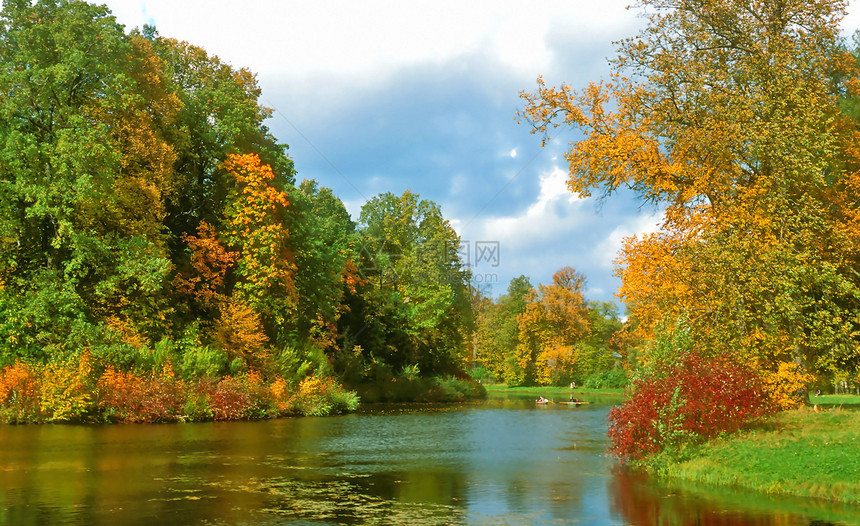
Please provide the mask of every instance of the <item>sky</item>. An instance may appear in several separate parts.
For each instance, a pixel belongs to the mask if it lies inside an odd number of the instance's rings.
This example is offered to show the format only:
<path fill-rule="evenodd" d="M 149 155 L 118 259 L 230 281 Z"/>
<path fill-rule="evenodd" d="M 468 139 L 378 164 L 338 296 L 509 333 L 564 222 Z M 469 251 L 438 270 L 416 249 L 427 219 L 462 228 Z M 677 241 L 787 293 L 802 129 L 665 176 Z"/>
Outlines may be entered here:
<path fill-rule="evenodd" d="M 576 131 L 558 129 L 546 148 L 526 123 L 517 123 L 516 114 L 524 105 L 519 92 L 534 91 L 539 74 L 551 85 L 566 83 L 576 88 L 609 76 L 616 41 L 636 35 L 643 23 L 639 10 L 627 9 L 628 0 L 548 0 L 539 2 L 418 0 L 308 1 L 278 0 L 101 0 L 127 29 L 153 24 L 162 36 L 188 41 L 236 68 L 245 67 L 256 73 L 262 91 L 261 104 L 276 110 L 267 124 L 279 142 L 288 144 L 297 172 L 297 180 L 313 179 L 335 191 L 356 221 L 365 201 L 385 191 L 399 195 L 408 189 L 439 205 L 463 240 L 461 255 L 471 266 L 475 284 L 489 296 L 504 294 L 511 279 L 525 274 L 533 285 L 550 283 L 554 272 L 569 265 L 587 277 L 586 298 L 613 302 L 621 280 L 613 275 L 614 262 L 624 237 L 656 230 L 662 213 L 625 192 L 606 199 L 579 199 L 566 189 L 567 167 L 562 155 L 578 136 Z M 860 27 L 860 18 L 853 3 L 843 27 Z"/>

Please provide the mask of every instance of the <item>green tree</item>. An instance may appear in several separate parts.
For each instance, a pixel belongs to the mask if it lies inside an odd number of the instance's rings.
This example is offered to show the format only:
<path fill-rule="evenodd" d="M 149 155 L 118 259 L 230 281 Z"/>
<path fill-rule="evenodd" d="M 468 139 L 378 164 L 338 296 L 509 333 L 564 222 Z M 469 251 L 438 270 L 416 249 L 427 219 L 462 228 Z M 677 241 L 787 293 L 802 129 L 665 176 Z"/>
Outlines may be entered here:
<path fill-rule="evenodd" d="M 304 180 L 293 197 L 295 213 L 292 218 L 294 238 L 293 246 L 296 255 L 299 314 L 296 328 L 300 338 L 308 338 L 330 353 L 339 353 L 339 346 L 343 344 L 339 330 L 340 317 L 347 311 L 347 294 L 354 295 L 360 278 L 356 267 L 358 236 L 353 222 L 340 199 L 328 188 L 320 188 L 315 181 Z"/>
<path fill-rule="evenodd" d="M 144 41 L 128 37 L 104 8 L 74 1 L 46 0 L 33 4 L 23 1 L 5 1 L 0 19 L 0 198 L 0 246 L 3 254 L 0 308 L 2 312 L 5 352 L 68 353 L 101 339 L 105 322 L 138 325 L 134 330 L 158 330 L 165 318 L 159 295 L 170 268 L 161 227 L 165 200 L 170 193 L 173 153 L 161 130 L 177 110 L 177 102 L 164 87 L 157 61 Z"/>
<path fill-rule="evenodd" d="M 623 326 L 621 322 L 617 305 L 613 302 L 587 301 L 587 312 L 591 334 L 579 344 L 580 350 L 580 359 L 574 370 L 574 378 L 580 383 L 590 376 L 612 370 L 616 367 L 616 359 L 614 355 L 619 350 L 614 340 Z"/>
<path fill-rule="evenodd" d="M 452 372 L 462 367 L 466 336 L 471 328 L 471 309 L 468 282 L 470 274 L 463 266 L 458 254 L 460 239 L 435 203 L 419 199 L 418 195 L 408 191 L 399 197 L 389 193 L 382 194 L 370 200 L 363 206 L 359 220 L 361 241 L 359 266 L 367 283 L 361 289 L 362 301 L 356 310 L 355 325 L 348 330 L 348 336 L 374 358 L 398 370 L 409 365 L 417 365 L 423 373 Z"/>
<path fill-rule="evenodd" d="M 477 350 L 478 361 L 502 380 L 511 385 L 520 385 L 522 381 L 516 358 L 516 350 L 519 343 L 519 331 L 517 319 L 526 309 L 527 299 L 533 288 L 528 278 L 522 275 L 510 281 L 506 293 L 496 301 L 488 300 L 482 302 L 476 314 Z"/>

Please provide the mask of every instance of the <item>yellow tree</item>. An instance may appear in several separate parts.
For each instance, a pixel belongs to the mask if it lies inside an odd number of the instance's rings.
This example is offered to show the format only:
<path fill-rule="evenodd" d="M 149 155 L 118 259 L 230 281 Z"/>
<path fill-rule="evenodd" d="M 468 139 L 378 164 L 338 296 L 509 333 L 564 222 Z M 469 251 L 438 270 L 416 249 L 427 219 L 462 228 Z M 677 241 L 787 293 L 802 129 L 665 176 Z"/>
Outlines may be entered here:
<path fill-rule="evenodd" d="M 559 384 L 568 382 L 578 359 L 578 344 L 589 335 L 591 330 L 586 303 L 582 293 L 586 279 L 569 266 L 554 273 L 552 285 L 539 285 L 538 291 L 533 291 L 523 313 L 518 316 L 519 336 L 516 355 L 523 383 Z"/>
<path fill-rule="evenodd" d="M 773 0 L 751 3 L 744 0 L 642 0 L 637 5 L 645 10 L 649 24 L 638 37 L 621 42 L 612 77 L 576 92 L 568 86 L 548 87 L 540 80 L 537 93 L 523 95 L 527 104 L 523 114 L 543 134 L 552 126 L 567 125 L 582 128 L 584 135 L 566 154 L 570 172 L 569 189 L 583 197 L 598 189 L 610 194 L 620 187 L 632 188 L 646 199 L 666 206 L 666 219 L 661 233 L 628 239 L 618 261 L 623 284 L 621 294 L 644 337 L 652 337 L 655 329 L 683 317 L 692 327 L 696 346 L 707 352 L 735 352 L 746 362 L 775 370 L 785 361 L 827 369 L 860 367 L 860 325 L 856 226 L 845 227 L 845 218 L 858 217 L 856 129 L 840 110 L 840 99 L 857 85 L 853 60 L 841 44 L 838 22 L 844 14 L 845 2 L 828 0 Z"/>
<path fill-rule="evenodd" d="M 238 253 L 236 271 L 239 278 L 236 288 L 244 301 L 266 319 L 281 327 L 288 322 L 296 308 L 296 296 L 294 255 L 289 244 L 289 231 L 286 224 L 286 208 L 290 205 L 287 194 L 281 187 L 270 167 L 262 164 L 256 154 L 237 155 L 230 154 L 224 164 L 225 170 L 235 178 L 235 185 L 228 198 L 228 205 L 225 212 L 224 238 Z"/>

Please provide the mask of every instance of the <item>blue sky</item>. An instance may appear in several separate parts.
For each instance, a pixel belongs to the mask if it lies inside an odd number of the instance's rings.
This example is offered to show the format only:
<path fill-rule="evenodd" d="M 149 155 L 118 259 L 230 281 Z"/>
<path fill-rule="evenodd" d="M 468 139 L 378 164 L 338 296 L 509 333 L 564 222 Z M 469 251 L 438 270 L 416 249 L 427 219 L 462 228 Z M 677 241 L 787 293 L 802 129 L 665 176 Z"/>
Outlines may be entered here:
<path fill-rule="evenodd" d="M 588 277 L 587 298 L 612 302 L 620 282 L 613 275 L 613 263 L 624 236 L 655 230 L 661 213 L 623 193 L 601 202 L 594 198 L 578 199 L 566 189 L 567 168 L 562 156 L 576 132 L 556 130 L 552 143 L 543 148 L 527 124 L 516 124 L 515 113 L 523 105 L 518 92 L 534 90 L 538 74 L 554 85 L 565 82 L 576 88 L 609 75 L 608 58 L 614 56 L 614 41 L 635 35 L 643 22 L 624 0 L 515 2 L 493 1 L 339 1 L 110 0 L 105 3 L 128 29 L 154 23 L 162 35 L 189 41 L 236 67 L 246 67 L 257 73 L 263 93 L 261 102 L 277 111 L 268 124 L 277 138 L 288 145 L 300 179 L 313 179 L 333 189 L 356 220 L 362 203 L 381 192 L 401 193 L 407 189 L 437 203 L 468 245 L 476 278 L 494 297 L 504 292 L 511 278 L 524 274 L 534 283 L 548 283 L 556 269 L 570 265 Z M 498 243 L 498 258 L 476 258 L 480 243 Z M 844 27 L 859 26 L 853 8 Z"/>

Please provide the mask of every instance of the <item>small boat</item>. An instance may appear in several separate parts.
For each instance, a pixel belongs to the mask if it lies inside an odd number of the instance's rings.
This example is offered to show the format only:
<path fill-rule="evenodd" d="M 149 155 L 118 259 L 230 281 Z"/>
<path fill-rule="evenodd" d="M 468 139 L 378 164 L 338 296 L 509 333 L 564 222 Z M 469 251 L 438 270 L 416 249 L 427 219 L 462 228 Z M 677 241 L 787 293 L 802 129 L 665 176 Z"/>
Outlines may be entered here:
<path fill-rule="evenodd" d="M 574 405 L 578 406 L 580 405 L 587 404 L 590 402 L 584 401 L 567 401 L 565 402 L 557 402 L 560 404 Z"/>

